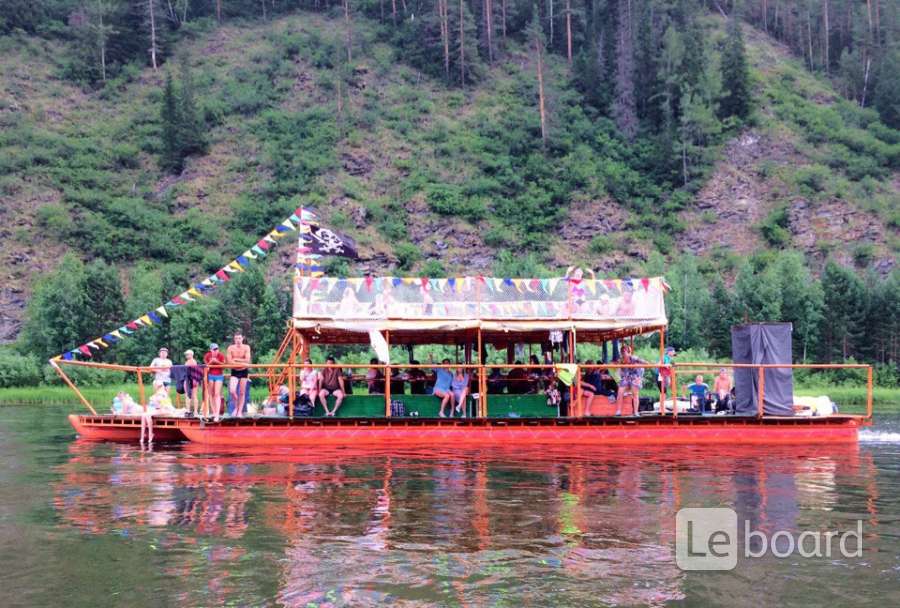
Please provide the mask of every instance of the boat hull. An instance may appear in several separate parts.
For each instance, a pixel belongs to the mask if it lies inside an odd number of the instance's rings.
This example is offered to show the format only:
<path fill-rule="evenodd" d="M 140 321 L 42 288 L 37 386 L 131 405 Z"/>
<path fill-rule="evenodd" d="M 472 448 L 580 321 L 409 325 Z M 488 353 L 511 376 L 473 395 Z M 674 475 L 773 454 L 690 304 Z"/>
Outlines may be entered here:
<path fill-rule="evenodd" d="M 529 444 L 582 445 L 719 444 L 761 444 L 776 445 L 852 443 L 857 441 L 860 422 L 856 417 L 843 416 L 815 419 L 769 418 L 765 419 L 681 418 L 674 420 L 670 417 L 563 419 L 500 419 L 458 420 L 436 419 L 259 419 L 229 420 L 214 424 L 203 424 L 195 420 L 181 421 L 180 430 L 190 442 L 212 446 L 311 445 L 522 445 Z"/>
<path fill-rule="evenodd" d="M 139 417 L 107 416 L 103 415 L 93 416 L 80 416 L 72 414 L 68 417 L 71 424 L 80 438 L 93 441 L 131 442 L 136 443 L 140 440 L 141 423 Z M 154 442 L 178 442 L 186 439 L 179 426 L 181 419 L 175 418 L 153 418 L 153 426 Z"/>

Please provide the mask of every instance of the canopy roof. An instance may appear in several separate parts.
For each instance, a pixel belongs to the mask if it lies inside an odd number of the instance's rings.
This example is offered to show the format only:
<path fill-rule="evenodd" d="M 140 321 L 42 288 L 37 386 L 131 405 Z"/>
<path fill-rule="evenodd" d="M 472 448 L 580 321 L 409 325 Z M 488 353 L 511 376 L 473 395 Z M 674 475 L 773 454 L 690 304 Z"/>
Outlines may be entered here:
<path fill-rule="evenodd" d="M 545 341 L 551 330 L 576 330 L 579 341 L 596 341 L 656 331 L 667 326 L 664 301 L 667 286 L 661 277 L 634 279 L 578 279 L 561 277 L 537 279 L 478 277 L 424 278 L 379 277 L 345 278 L 295 276 L 293 323 L 296 329 L 315 329 L 309 335 L 311 340 L 324 343 L 364 343 L 370 330 L 391 330 L 391 343 L 460 343 L 480 328 L 485 343 L 532 342 Z"/>

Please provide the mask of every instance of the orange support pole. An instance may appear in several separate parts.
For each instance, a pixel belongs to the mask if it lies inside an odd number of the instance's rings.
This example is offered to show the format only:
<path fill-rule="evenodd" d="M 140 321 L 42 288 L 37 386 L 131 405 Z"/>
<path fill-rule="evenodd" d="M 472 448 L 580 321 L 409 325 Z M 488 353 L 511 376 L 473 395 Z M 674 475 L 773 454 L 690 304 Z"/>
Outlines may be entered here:
<path fill-rule="evenodd" d="M 867 413 L 866 418 L 871 419 L 873 415 L 873 368 L 871 365 L 867 367 Z"/>
<path fill-rule="evenodd" d="M 762 418 L 764 414 L 764 401 L 765 379 L 765 368 L 760 367 L 758 373 L 758 413 L 757 411 L 758 418 Z"/>
<path fill-rule="evenodd" d="M 666 376 L 659 372 L 662 379 L 660 383 L 660 395 L 659 399 L 660 407 L 660 415 L 665 415 L 666 380 Z M 665 353 L 665 329 L 660 327 L 660 339 L 659 343 L 660 347 L 660 364 L 663 364 Z"/>
<path fill-rule="evenodd" d="M 90 410 L 93 415 L 97 415 L 97 413 L 89 402 L 75 385 L 55 362 L 52 359 L 50 362 L 51 366 L 54 370 L 61 378 L 75 393 L 81 402 Z"/>
<path fill-rule="evenodd" d="M 391 388 L 390 384 L 391 376 L 391 369 L 389 363 L 385 366 L 384 381 L 385 413 L 385 417 L 391 417 Z M 388 346 L 388 355 L 390 352 L 390 334 L 389 330 L 385 330 L 384 334 L 385 340 Z"/>
<path fill-rule="evenodd" d="M 672 372 L 672 386 L 673 408 L 673 418 L 677 419 L 678 413 L 677 397 L 678 393 L 677 388 L 677 368 L 673 367 Z"/>
<path fill-rule="evenodd" d="M 291 339 L 291 349 L 288 361 L 288 374 L 287 378 L 288 382 L 288 406 L 289 418 L 292 419 L 294 412 L 294 400 L 296 392 L 296 382 L 295 369 L 296 357 L 298 349 L 298 337 L 296 332 L 292 332 Z"/>
<path fill-rule="evenodd" d="M 479 364 L 478 373 L 478 380 L 479 398 L 475 414 L 475 417 L 483 417 L 486 409 L 485 405 L 487 397 L 486 393 L 485 366 L 483 347 L 482 329 L 478 326 L 477 333 L 477 338 L 478 360 Z"/>
<path fill-rule="evenodd" d="M 139 399 L 141 406 L 144 408 L 145 412 L 147 408 L 146 404 L 145 393 L 143 382 L 143 373 L 141 368 L 137 368 L 137 381 L 139 393 Z"/>

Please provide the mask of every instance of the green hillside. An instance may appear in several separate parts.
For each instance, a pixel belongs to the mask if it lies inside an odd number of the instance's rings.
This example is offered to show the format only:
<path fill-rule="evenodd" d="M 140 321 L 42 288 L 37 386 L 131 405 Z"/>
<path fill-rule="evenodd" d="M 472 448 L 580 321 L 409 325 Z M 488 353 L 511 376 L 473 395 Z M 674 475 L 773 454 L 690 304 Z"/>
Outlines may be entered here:
<path fill-rule="evenodd" d="M 673 339 L 684 345 L 724 351 L 723 338 L 694 326 L 750 318 L 786 318 L 806 328 L 799 346 L 810 358 L 897 361 L 897 254 L 900 249 L 900 132 L 884 102 L 862 108 L 845 86 L 854 64 L 835 54 L 834 73 L 810 72 L 784 29 L 773 38 L 745 21 L 741 27 L 750 68 L 745 100 L 734 83 L 737 22 L 700 2 L 638 2 L 629 16 L 616 1 L 579 4 L 573 9 L 573 58 L 568 61 L 565 16 L 547 19 L 546 4 L 503 3 L 504 23 L 486 44 L 485 5 L 496 18 L 501 8 L 471 1 L 463 6 L 463 45 L 458 44 L 459 15 L 448 15 L 448 71 L 442 60 L 441 2 L 404 6 L 394 23 L 389 5 L 368 2 L 352 7 L 349 25 L 340 4 L 315 10 L 286 3 L 255 3 L 227 2 L 220 22 L 213 3 L 185 3 L 184 18 L 162 15 L 157 70 L 126 33 L 145 36 L 145 20 L 129 2 L 111 3 L 105 74 L 97 69 L 97 33 L 80 35 L 99 15 L 73 12 L 60 0 L 42 16 L 0 24 L 0 191 L 3 197 L 0 254 L 7 276 L 0 290 L 0 328 L 6 341 L 19 337 L 36 280 L 57 268 L 66 251 L 93 265 L 82 271 L 105 276 L 115 292 L 106 317 L 45 334 L 35 328 L 60 312 L 38 310 L 53 292 L 49 285 L 34 300 L 20 347 L 43 356 L 122 319 L 114 315 L 142 313 L 188 281 L 217 269 L 302 203 L 315 208 L 323 222 L 356 238 L 363 258 L 359 263 L 329 262 L 331 273 L 354 275 L 368 271 L 426 275 L 450 273 L 548 274 L 575 263 L 611 275 L 666 273 L 673 285 Z M 247 323 L 284 310 L 290 246 L 264 268 L 273 281 L 268 289 L 254 276 L 249 299 L 225 294 L 224 312 Z M 875 99 L 885 97 L 890 76 L 896 16 L 885 10 Z M 856 295 L 846 328 L 828 333 L 829 292 L 840 283 Z M 167 77 L 180 112 L 167 127 L 164 104 Z M 545 122 L 540 121 L 538 72 L 544 83 Z M 785 294 L 798 280 L 815 293 Z M 873 308 L 880 301 L 893 311 L 885 321 Z M 459 46 L 466 57 L 459 77 Z M 864 340 L 869 330 L 888 335 Z"/>

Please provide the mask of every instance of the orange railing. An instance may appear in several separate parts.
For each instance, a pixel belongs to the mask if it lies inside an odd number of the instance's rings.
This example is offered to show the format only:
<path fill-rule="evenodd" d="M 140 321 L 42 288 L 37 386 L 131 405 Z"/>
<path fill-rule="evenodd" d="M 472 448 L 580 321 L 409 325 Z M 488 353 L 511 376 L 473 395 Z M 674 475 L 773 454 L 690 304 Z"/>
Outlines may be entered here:
<path fill-rule="evenodd" d="M 290 395 L 295 395 L 298 371 L 304 368 L 360 370 L 373 368 L 381 370 L 384 384 L 385 416 L 391 416 L 391 380 L 408 379 L 395 376 L 393 372 L 416 369 L 459 369 L 472 370 L 476 373 L 470 376 L 470 385 L 474 375 L 476 390 L 470 393 L 477 398 L 475 417 L 487 417 L 488 408 L 488 371 L 496 368 L 508 370 L 522 370 L 526 372 L 526 378 L 502 378 L 506 383 L 519 381 L 533 383 L 539 378 L 555 378 L 558 363 L 550 364 L 471 363 L 431 364 L 358 364 L 346 363 L 305 365 L 301 362 L 286 363 L 231 365 L 222 363 L 215 366 L 222 369 L 245 368 L 265 372 L 249 374 L 253 377 L 272 378 L 273 374 L 288 385 Z M 575 371 L 570 392 L 570 415 L 580 416 L 584 393 L 581 384 L 585 372 L 592 370 L 651 369 L 670 369 L 671 375 L 672 417 L 678 417 L 678 374 L 700 373 L 705 370 L 723 368 L 731 369 L 749 368 L 758 370 L 758 417 L 764 416 L 765 370 L 782 368 L 801 369 L 865 369 L 867 373 L 867 407 L 865 419 L 870 420 L 873 413 L 873 368 L 869 364 L 753 364 L 681 362 L 666 367 L 652 361 L 632 364 L 612 363 L 574 364 Z M 59 366 L 67 365 L 128 372 L 136 375 L 140 404 L 146 408 L 147 404 L 143 381 L 143 375 L 170 369 L 81 361 L 52 360 L 51 364 L 60 377 L 75 393 L 79 399 L 94 415 L 95 408 Z M 664 384 L 660 396 L 660 415 L 666 416 L 667 398 L 668 394 Z M 280 385 L 273 386 L 270 382 L 269 395 L 274 396 Z M 204 367 L 204 404 L 206 399 L 207 371 Z M 293 399 L 289 399 L 289 415 L 293 417 Z M 351 376 L 351 380 L 364 380 L 363 376 Z"/>

